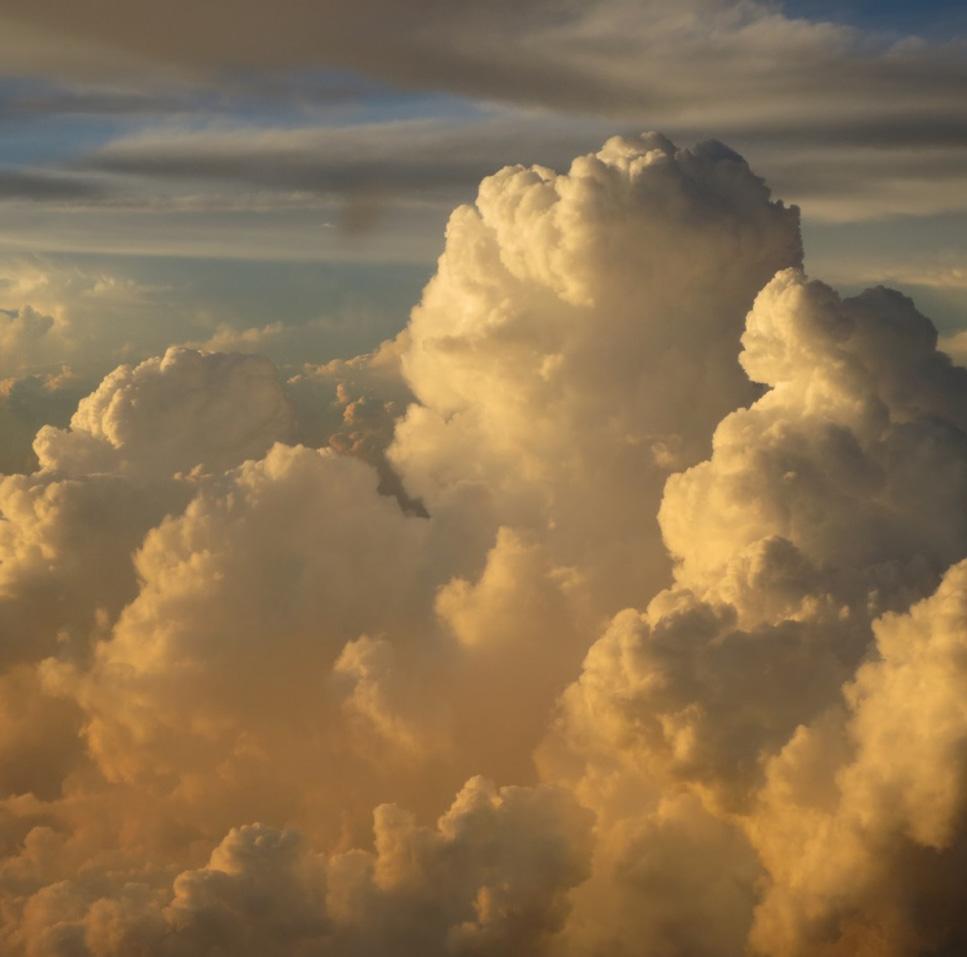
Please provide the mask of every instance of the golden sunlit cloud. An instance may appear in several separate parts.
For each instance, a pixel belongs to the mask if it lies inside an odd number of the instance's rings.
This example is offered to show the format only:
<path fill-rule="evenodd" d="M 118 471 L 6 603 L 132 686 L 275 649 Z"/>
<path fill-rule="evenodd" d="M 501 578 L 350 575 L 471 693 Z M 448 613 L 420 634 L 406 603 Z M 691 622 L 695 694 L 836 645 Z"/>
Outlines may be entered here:
<path fill-rule="evenodd" d="M 0 950 L 12 957 L 632 957 L 794 957 L 955 955 L 967 941 L 958 883 L 967 848 L 967 672 L 967 372 L 938 350 L 937 330 L 905 295 L 880 287 L 846 298 L 804 273 L 798 209 L 779 202 L 736 152 L 713 140 L 682 150 L 660 134 L 613 138 L 560 173 L 543 166 L 507 167 L 481 181 L 475 202 L 453 210 L 436 270 L 402 333 L 370 354 L 285 371 L 257 353 L 276 328 L 183 346 L 114 369 L 65 417 L 37 429 L 31 463 L 0 477 Z M 50 317 L 23 304 L 0 316 L 0 345 L 44 361 L 77 338 L 68 316 Z M 12 362 L 7 372 L 28 403 L 67 387 Z M 20 445 L 28 416 L 9 426 Z"/>

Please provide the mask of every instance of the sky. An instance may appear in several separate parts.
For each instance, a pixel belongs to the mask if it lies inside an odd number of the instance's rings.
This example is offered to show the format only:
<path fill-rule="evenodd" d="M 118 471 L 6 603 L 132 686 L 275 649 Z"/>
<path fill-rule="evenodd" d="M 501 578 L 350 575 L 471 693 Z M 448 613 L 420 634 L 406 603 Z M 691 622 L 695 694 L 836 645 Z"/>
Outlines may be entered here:
<path fill-rule="evenodd" d="M 0 957 L 955 957 L 967 951 L 967 296 L 967 18 L 963 3 L 793 0 L 326 0 L 4 0 L 0 7 L 0 653 Z"/>
<path fill-rule="evenodd" d="M 472 198 L 479 178 L 509 163 L 539 162 L 559 169 L 613 133 L 658 129 L 687 143 L 718 136 L 747 157 L 780 198 L 801 205 L 811 265 L 847 289 L 882 281 L 928 292 L 944 325 L 963 323 L 964 201 L 964 13 L 960 3 L 693 2 L 674 5 L 636 0 L 579 3 L 551 0 L 489 6 L 425 3 L 404 14 L 395 4 L 284 4 L 273 14 L 262 3 L 211 5 L 203 17 L 187 2 L 156 10 L 143 4 L 12 3 L 5 4 L 0 112 L 5 150 L 0 164 L 1 254 L 10 265 L 32 257 L 57 268 L 100 269 L 120 278 L 149 275 L 173 280 L 185 298 L 178 320 L 199 324 L 203 300 L 216 296 L 239 324 L 249 323 L 246 295 L 217 284 L 234 267 L 242 290 L 250 263 L 289 263 L 311 282 L 333 263 L 366 263 L 365 273 L 346 270 L 345 292 L 379 315 L 384 278 L 409 267 L 417 285 L 430 276 L 449 209 Z M 266 321 L 296 321 L 301 309 L 282 292 Z M 865 238 L 863 258 L 845 262 L 839 251 L 859 229 Z M 413 299 L 408 286 L 391 321 L 401 328 Z M 320 311 L 339 312 L 324 281 L 318 295 Z M 348 357 L 357 345 L 333 341 L 333 350 Z"/>

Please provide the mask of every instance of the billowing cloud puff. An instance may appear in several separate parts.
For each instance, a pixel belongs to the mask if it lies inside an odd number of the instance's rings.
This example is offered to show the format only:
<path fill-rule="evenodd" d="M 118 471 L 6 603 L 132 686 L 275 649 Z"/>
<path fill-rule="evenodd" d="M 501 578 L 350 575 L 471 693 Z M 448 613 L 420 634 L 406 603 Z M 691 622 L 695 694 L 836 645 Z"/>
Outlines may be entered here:
<path fill-rule="evenodd" d="M 870 618 L 928 594 L 967 546 L 962 503 L 967 492 L 967 374 L 937 351 L 933 326 L 900 295 L 877 289 L 845 302 L 821 283 L 808 283 L 799 271 L 780 272 L 757 298 L 743 337 L 742 366 L 771 390 L 748 408 L 730 414 L 715 431 L 711 459 L 669 478 L 659 515 L 663 536 L 676 559 L 674 588 L 655 596 L 644 615 L 624 612 L 590 653 L 564 715 L 601 740 L 609 757 L 627 733 L 660 743 L 672 765 L 734 780 L 767 740 L 780 744 L 799 721 L 828 701 L 868 649 Z M 618 725 L 611 734 L 606 714 L 613 713 Z M 711 741 L 717 742 L 711 754 L 701 754 Z"/>
<path fill-rule="evenodd" d="M 730 837 L 719 838 L 731 858 L 754 862 L 753 851 L 783 837 L 772 828 L 799 826 L 774 819 L 796 796 L 784 790 L 767 817 L 760 810 L 785 748 L 799 756 L 806 727 L 826 727 L 827 714 L 841 707 L 840 688 L 861 667 L 849 696 L 883 749 L 881 759 L 899 779 L 877 800 L 890 803 L 898 792 L 932 790 L 945 762 L 956 777 L 956 760 L 946 751 L 931 769 L 902 763 L 890 748 L 892 721 L 865 691 L 875 675 L 894 673 L 888 666 L 862 665 L 877 634 L 879 647 L 908 664 L 898 696 L 911 703 L 933 666 L 901 649 L 906 630 L 895 615 L 934 590 L 945 570 L 967 552 L 962 502 L 967 501 L 967 374 L 936 349 L 936 331 L 904 296 L 880 289 L 843 301 L 831 289 L 792 270 L 781 272 L 759 295 L 747 321 L 740 361 L 751 377 L 770 387 L 752 406 L 727 416 L 715 431 L 711 459 L 669 478 L 658 519 L 676 562 L 674 586 L 653 598 L 645 612 L 623 611 L 589 652 L 579 679 L 564 695 L 555 726 L 541 753 L 549 775 L 570 784 L 598 813 L 604 842 L 586 900 L 597 911 L 601 899 L 627 894 L 628 834 L 649 828 L 662 843 L 670 794 L 693 794 Z M 757 919 L 754 938 L 768 954 L 814 953 L 806 930 L 783 930 L 771 923 L 792 919 L 782 908 L 800 909 L 799 923 L 819 927 L 830 913 L 814 914 L 808 888 L 775 889 Z M 857 876 L 848 860 L 830 865 L 831 846 L 815 844 L 817 874 L 834 874 L 831 901 Z M 950 696 L 922 717 L 940 736 L 958 717 Z M 743 864 L 744 923 L 749 928 L 761 871 Z M 805 851 L 785 843 L 777 853 L 778 870 L 797 876 Z M 708 887 L 715 887 L 732 866 L 724 854 L 708 864 Z M 692 924 L 702 913 L 694 902 L 681 912 L 670 905 L 664 919 Z M 932 601 L 963 614 L 949 580 Z M 860 904 L 850 920 L 875 922 L 870 939 L 890 935 Z M 935 834 L 924 804 L 906 826 Z M 655 947 L 676 947 L 677 931 L 662 932 Z M 793 952 L 782 936 L 807 935 Z M 897 937 L 896 954 L 920 952 Z M 815 836 L 815 820 L 797 833 Z M 844 953 L 858 947 L 855 928 Z M 593 940 L 607 940 L 607 926 Z"/>
<path fill-rule="evenodd" d="M 26 305 L 16 310 L 0 310 L 0 354 L 3 358 L 0 367 L 0 375 L 6 376 L 27 371 L 33 371 L 33 367 L 49 365 L 56 349 L 55 342 L 62 330 L 53 317 Z"/>
<path fill-rule="evenodd" d="M 961 562 L 948 571 L 936 593 L 903 614 L 890 613 L 875 624 L 876 653 L 845 689 L 845 708 L 800 730 L 768 767 L 768 782 L 749 830 L 772 879 L 758 912 L 751 941 L 763 952 L 795 955 L 866 953 L 897 955 L 960 952 L 967 940 L 959 882 L 967 850 L 963 825 L 967 796 L 967 712 L 964 707 L 967 652 L 967 563 Z"/>
<path fill-rule="evenodd" d="M 162 357 L 147 360 L 134 367 L 122 366 L 106 377 L 96 391 L 81 401 L 67 430 L 44 428 L 38 434 L 34 448 L 44 470 L 86 474 L 94 472 L 138 473 L 164 477 L 198 467 L 222 470 L 250 458 L 258 458 L 276 441 L 291 438 L 294 428 L 293 416 L 274 366 L 265 358 L 172 348 Z"/>
<path fill-rule="evenodd" d="M 110 637 L 97 645 L 89 668 L 47 663 L 48 686 L 81 700 L 89 718 L 84 731 L 91 752 L 107 777 L 162 789 L 202 787 L 211 764 L 220 764 L 223 788 L 229 793 L 260 791 L 268 805 L 258 814 L 288 815 L 312 800 L 336 810 L 360 784 L 367 760 L 355 757 L 343 707 L 352 708 L 353 687 L 372 678 L 359 656 L 366 640 L 393 640 L 384 649 L 391 656 L 420 637 L 431 593 L 424 564 L 425 520 L 404 515 L 393 498 L 376 494 L 377 475 L 369 466 L 331 451 L 276 445 L 261 461 L 248 463 L 203 487 L 181 515 L 169 517 L 149 533 L 134 559 L 140 591 L 120 615 Z M 380 694 L 394 695 L 392 674 L 377 685 Z M 366 742 L 372 754 L 384 746 L 370 734 Z M 315 784 L 306 779 L 306 761 L 316 766 Z M 222 800 L 220 789 L 208 788 L 212 801 Z"/>
<path fill-rule="evenodd" d="M 963 863 L 967 502 L 967 373 L 938 351 L 935 328 L 906 298 L 881 288 L 847 299 L 801 273 L 797 220 L 736 155 L 717 143 L 679 151 L 661 136 L 613 140 L 563 173 L 510 167 L 483 182 L 476 204 L 454 212 L 438 270 L 405 332 L 373 353 L 281 376 L 267 359 L 180 349 L 109 374 L 65 427 L 42 428 L 35 443 L 39 469 L 0 478 L 0 950 L 15 957 L 278 957 L 694 955 L 698 957 L 955 954 L 965 941 L 959 875 Z"/>
<path fill-rule="evenodd" d="M 399 357 L 407 338 L 404 332 L 395 340 L 387 340 L 376 351 L 346 360 L 334 360 L 321 365 L 306 364 L 301 371 L 287 379 L 286 390 L 296 407 L 300 442 L 314 446 L 326 445 L 367 462 L 377 469 L 380 477 L 380 491 L 395 495 L 407 511 L 422 512 L 422 506 L 407 495 L 395 471 L 387 460 L 386 452 L 393 440 L 395 424 L 413 397 L 402 375 Z"/>
<path fill-rule="evenodd" d="M 49 258 L 33 254 L 0 255 L 0 336 L 0 378 L 34 376 L 49 379 L 67 365 L 85 388 L 74 400 L 92 389 L 103 376 L 123 361 L 135 361 L 164 351 L 170 345 L 196 335 L 204 319 L 178 299 L 184 294 L 171 284 L 107 270 L 102 266 L 70 264 L 59 257 Z M 50 419 L 45 424 L 63 424 Z"/>
<path fill-rule="evenodd" d="M 52 655 L 64 665 L 86 667 L 93 644 L 108 633 L 115 617 L 139 593 L 138 577 L 131 558 L 145 534 L 168 514 L 182 511 L 192 495 L 192 482 L 172 479 L 173 471 L 216 463 L 222 468 L 251 455 L 261 455 L 276 438 L 285 436 L 292 428 L 292 413 L 274 369 L 265 359 L 207 355 L 181 350 L 135 368 L 122 367 L 79 406 L 70 429 L 43 428 L 35 444 L 43 468 L 35 473 L 0 476 L 0 630 L 3 635 L 2 660 L 6 666 L 20 669 L 6 676 L 11 713 L 21 710 L 14 702 L 30 699 L 22 714 L 34 713 L 37 727 L 46 727 L 47 711 L 59 732 L 50 731 L 43 752 L 58 756 L 51 766 L 37 756 L 34 768 L 11 732 L 0 752 L 10 756 L 6 789 L 25 781 L 43 782 L 27 789 L 46 794 L 56 790 L 81 749 L 81 717 L 67 702 L 48 697 L 31 669 Z M 18 732 L 26 742 L 32 735 Z"/>
<path fill-rule="evenodd" d="M 130 557 L 146 532 L 170 511 L 181 511 L 190 496 L 190 483 L 171 480 L 174 473 L 209 468 L 224 469 L 251 457 L 259 457 L 278 439 L 287 437 L 293 429 L 293 414 L 273 366 L 262 358 L 170 350 L 165 357 L 114 371 L 94 393 L 82 400 L 67 429 L 44 426 L 34 442 L 41 470 L 0 478 L 0 588 L 4 597 L 0 617 L 5 625 L 5 656 L 26 655 L 36 660 L 52 652 L 52 642 L 78 642 L 100 614 L 109 620 L 138 590 Z"/>
<path fill-rule="evenodd" d="M 567 915 L 567 892 L 585 877 L 589 852 L 589 815 L 566 794 L 546 787 L 497 789 L 483 778 L 469 781 L 434 828 L 417 825 L 411 814 L 394 805 L 382 805 L 374 811 L 374 852 L 357 850 L 325 856 L 312 852 L 300 832 L 253 825 L 233 829 L 213 851 L 207 865 L 181 873 L 174 881 L 172 895 L 153 894 L 145 885 L 129 884 L 120 896 L 99 897 L 98 888 L 75 881 L 40 890 L 21 904 L 19 929 L 8 929 L 9 946 L 20 947 L 28 934 L 33 953 L 111 957 L 140 953 L 193 957 L 227 953 L 255 957 L 363 955 L 394 952 L 436 955 L 496 955 L 512 952 L 540 955 Z"/>
<path fill-rule="evenodd" d="M 397 428 L 390 456 L 409 491 L 433 514 L 468 529 L 463 533 L 492 535 L 495 524 L 536 528 L 562 565 L 583 565 L 592 576 L 599 605 L 612 612 L 661 582 L 667 566 L 653 520 L 667 472 L 703 456 L 711 429 L 723 414 L 754 395 L 734 360 L 744 315 L 756 291 L 780 268 L 799 263 L 798 211 L 770 201 L 768 190 L 737 155 L 716 142 L 681 151 L 657 134 L 635 139 L 613 138 L 598 153 L 577 158 L 566 175 L 543 168 L 509 167 L 482 182 L 475 206 L 459 207 L 450 218 L 445 251 L 408 328 L 401 366 L 417 400 Z"/>
<path fill-rule="evenodd" d="M 744 611 L 770 600 L 791 603 L 819 591 L 839 602 L 870 601 L 885 608 L 929 591 L 949 564 L 963 555 L 967 522 L 962 506 L 967 487 L 967 372 L 936 350 L 937 331 L 901 294 L 878 288 L 843 301 L 829 288 L 792 271 L 779 274 L 760 294 L 749 317 L 740 360 L 752 379 L 770 385 L 770 392 L 750 408 L 729 415 L 715 431 L 711 460 L 669 480 L 659 517 L 670 551 L 680 558 L 675 579 L 700 594 L 730 600 Z M 790 613 L 775 606 L 752 614 Z M 769 588 L 762 576 L 777 578 Z"/>
<path fill-rule="evenodd" d="M 184 491 L 176 486 L 151 489 L 151 495 L 115 476 L 103 475 L 67 478 L 37 473 L 0 477 L 0 621 L 4 635 L 2 661 L 39 660 L 53 653 L 58 646 L 65 655 L 81 654 L 91 630 L 117 612 L 137 594 L 137 581 L 129 558 L 146 531 L 163 518 L 167 509 L 185 505 Z"/>
<path fill-rule="evenodd" d="M 79 400 L 87 391 L 77 376 L 65 365 L 53 372 L 10 377 L 0 380 L 0 474 L 24 473 L 32 471 L 38 465 L 32 442 L 38 429 L 47 424 L 62 426 L 66 425 Z"/>

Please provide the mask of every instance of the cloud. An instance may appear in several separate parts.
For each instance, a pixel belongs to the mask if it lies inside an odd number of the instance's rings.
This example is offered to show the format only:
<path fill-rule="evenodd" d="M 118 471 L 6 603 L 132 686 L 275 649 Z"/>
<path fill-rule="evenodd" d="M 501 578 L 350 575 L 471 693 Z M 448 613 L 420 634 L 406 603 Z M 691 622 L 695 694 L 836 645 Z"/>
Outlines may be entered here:
<path fill-rule="evenodd" d="M 319 65 L 346 68 L 408 85 L 441 88 L 487 98 L 610 111 L 667 109 L 672 104 L 695 111 L 715 101 L 732 104 L 730 114 L 778 116 L 778 104 L 795 99 L 810 110 L 848 74 L 856 80 L 849 102 L 832 102 L 833 109 L 855 113 L 895 111 L 921 95 L 956 109 L 949 96 L 952 80 L 963 76 L 956 43 L 900 42 L 889 36 L 871 45 L 853 28 L 828 21 L 812 21 L 786 16 L 772 4 L 697 0 L 672 9 L 656 2 L 602 2 L 580 5 L 548 0 L 460 9 L 432 0 L 405 14 L 381 0 L 311 9 L 291 2 L 269 15 L 259 3 L 233 4 L 233 34 L 223 29 L 228 6 L 214 4 L 201 19 L 186 3 L 176 3 L 162 15 L 142 3 L 116 9 L 111 17 L 90 18 L 59 0 L 11 4 L 3 11 L 12 28 L 29 28 L 39 38 L 53 30 L 70 32 L 74 44 L 61 54 L 83 55 L 85 41 L 100 52 L 102 72 L 130 68 L 131 58 L 187 69 L 189 76 L 239 68 L 281 69 Z M 904 101 L 886 105 L 874 95 L 887 89 L 903 89 Z M 719 78 L 718 90 L 708 87 L 710 75 Z M 702 63 L 701 72 L 691 72 L 690 63 Z"/>
<path fill-rule="evenodd" d="M 246 125 L 237 129 L 143 131 L 113 140 L 72 164 L 83 170 L 111 177 L 118 203 L 134 176 L 142 194 L 146 187 L 159 191 L 202 189 L 217 207 L 227 186 L 244 187 L 256 196 L 271 196 L 274 203 L 318 203 L 321 199 L 339 202 L 335 224 L 347 235 L 370 231 L 395 207 L 441 207 L 447 209 L 472 196 L 481 178 L 510 161 L 565 162 L 577 151 L 599 140 L 598 123 L 589 130 L 564 132 L 530 118 L 499 114 L 474 117 L 457 123 L 433 118 L 275 129 Z"/>
<path fill-rule="evenodd" d="M 185 310 L 172 300 L 175 291 L 170 284 L 137 277 L 125 270 L 20 253 L 0 260 L 0 341 L 4 346 L 0 372 L 3 377 L 32 376 L 51 378 L 61 374 L 66 364 L 81 384 L 89 392 L 105 374 L 126 358 L 144 358 L 164 349 L 185 327 L 194 328 Z"/>
<path fill-rule="evenodd" d="M 432 515 L 459 522 L 538 528 L 558 564 L 579 567 L 596 578 L 590 589 L 614 611 L 663 578 L 667 565 L 653 520 L 665 475 L 703 455 L 711 428 L 724 412 L 754 395 L 734 359 L 742 318 L 756 290 L 779 268 L 799 263 L 798 211 L 771 200 L 765 186 L 736 154 L 714 141 L 685 151 L 655 135 L 632 139 L 614 138 L 598 153 L 577 158 L 566 175 L 542 168 L 509 167 L 482 183 L 476 205 L 460 207 L 452 214 L 440 266 L 413 315 L 402 360 L 403 373 L 417 400 L 397 427 L 389 455 L 408 492 L 421 500 Z"/>
<path fill-rule="evenodd" d="M 0 948 L 16 957 L 194 957 L 220 954 L 589 957 L 593 954 L 810 955 L 953 952 L 963 940 L 958 889 L 964 795 L 962 698 L 967 476 L 967 372 L 939 351 L 936 328 L 904 295 L 879 287 L 848 298 L 803 273 L 797 210 L 779 204 L 737 153 L 714 141 L 683 150 L 655 134 L 614 138 L 558 174 L 545 167 L 508 167 L 482 181 L 475 202 L 452 213 L 438 266 L 404 332 L 371 353 L 282 371 L 253 351 L 290 333 L 274 326 L 215 332 L 234 354 L 179 347 L 109 372 L 63 425 L 38 430 L 36 469 L 0 478 L 0 779 Z M 11 342 L 45 341 L 59 316 L 13 309 L 7 317 Z"/>
<path fill-rule="evenodd" d="M 436 196 L 470 189 L 498 163 L 493 158 L 494 142 L 488 155 L 472 151 L 484 138 L 477 130 L 464 131 L 438 121 L 412 120 L 408 121 L 332 127 L 269 130 L 245 128 L 234 131 L 186 131 L 166 136 L 143 134 L 111 142 L 87 159 L 85 165 L 102 172 L 191 180 L 242 182 L 261 188 L 323 194 L 352 194 L 384 190 L 391 194 Z M 431 162 L 430 150 L 438 151 L 437 162 Z"/>
<path fill-rule="evenodd" d="M 0 381 L 0 474 L 31 472 L 36 467 L 37 461 L 33 449 L 33 438 L 43 424 L 66 425 L 85 388 L 69 368 L 65 367 L 57 373 L 42 375 L 13 376 Z"/>
<path fill-rule="evenodd" d="M 614 923 L 596 924 L 601 898 L 625 893 L 636 869 L 628 834 L 656 832 L 639 850 L 645 869 L 668 830 L 685 842 L 704 825 L 696 821 L 683 837 L 667 819 L 673 794 L 691 794 L 717 834 L 703 887 L 670 903 L 651 929 L 656 949 L 681 947 L 678 928 L 700 922 L 704 901 L 730 873 L 740 883 L 744 903 L 731 899 L 731 953 L 751 926 L 762 870 L 790 883 L 770 892 L 756 914 L 751 941 L 763 954 L 824 953 L 810 932 L 837 938 L 826 922 L 837 898 L 858 874 L 835 830 L 818 825 L 837 771 L 817 780 L 813 769 L 787 770 L 784 760 L 817 760 L 819 748 L 831 763 L 848 747 L 818 740 L 842 706 L 840 688 L 852 680 L 846 696 L 878 741 L 894 740 L 880 720 L 874 674 L 892 685 L 892 666 L 863 664 L 874 649 L 904 631 L 902 612 L 931 595 L 949 566 L 963 558 L 967 537 L 957 504 L 967 491 L 967 427 L 963 417 L 966 374 L 936 349 L 936 331 L 905 296 L 879 288 L 847 300 L 796 270 L 784 270 L 762 290 L 747 318 L 740 361 L 750 377 L 770 388 L 757 402 L 724 418 L 715 431 L 711 458 L 667 480 L 659 518 L 664 538 L 676 560 L 674 586 L 653 598 L 644 612 L 622 611 L 588 653 L 580 678 L 566 693 L 540 760 L 553 780 L 569 783 L 598 814 L 598 829 L 606 837 L 578 924 L 601 947 Z M 878 924 L 877 907 L 890 907 L 877 886 L 851 917 L 858 925 L 841 939 L 842 952 L 863 952 L 859 941 L 892 939 L 893 925 Z M 929 661 L 903 651 L 904 677 L 891 706 L 915 707 L 911 683 L 929 680 Z M 934 775 L 902 763 L 891 744 L 881 759 L 896 777 L 894 787 L 914 793 Z M 828 905 L 816 900 L 800 877 L 811 868 L 830 879 Z M 918 808 L 909 827 L 933 835 L 937 826 Z M 924 720 L 957 720 L 944 697 Z M 894 940 L 897 955 L 923 952 L 909 935 Z M 923 621 L 932 602 L 948 607 L 948 597 L 915 605 L 914 618 Z M 956 595 L 956 570 L 937 595 Z M 857 813 L 875 813 L 871 801 L 856 796 Z M 922 886 L 909 894 L 933 894 L 929 867 Z M 814 819 L 799 814 L 816 803 Z"/>
<path fill-rule="evenodd" d="M 183 507 L 185 493 L 177 484 L 167 487 L 156 486 L 149 494 L 112 475 L 66 478 L 47 473 L 9 475 L 0 478 L 0 512 L 4 520 L 0 527 L 0 576 L 3 597 L 0 612 L 5 637 L 3 656 L 6 662 L 25 660 L 36 662 L 58 651 L 70 659 L 75 653 L 81 657 L 90 637 L 138 591 L 129 556 L 148 529 L 158 522 L 169 508 Z"/>
<path fill-rule="evenodd" d="M 277 445 L 260 462 L 251 461 L 198 494 L 182 515 L 168 519 L 149 534 L 134 561 L 141 584 L 138 597 L 124 610 L 111 639 L 98 646 L 94 668 L 79 690 L 94 716 L 87 734 L 113 776 L 146 775 L 150 778 L 202 769 L 213 756 L 247 758 L 246 739 L 256 755 L 261 731 L 282 743 L 291 738 L 295 720 L 311 735 L 332 724 L 333 742 L 320 738 L 314 746 L 339 751 L 338 690 L 328 678 L 345 645 L 363 634 L 392 634 L 401 642 L 418 621 L 424 521 L 404 516 L 393 499 L 376 495 L 376 475 L 368 466 L 335 452 Z M 298 719 L 285 704 L 290 700 L 300 700 Z M 181 724 L 186 707 L 194 716 L 188 729 Z"/>
<path fill-rule="evenodd" d="M 95 182 L 76 177 L 53 173 L 43 173 L 30 170 L 0 169 L 0 200 L 19 200 L 61 202 L 96 199 L 103 194 L 103 188 Z"/>
<path fill-rule="evenodd" d="M 58 350 L 58 343 L 51 344 L 62 332 L 52 316 L 42 314 L 27 304 L 19 309 L 4 310 L 0 315 L 0 347 L 3 351 L 7 366 L 4 370 L 8 375 L 26 371 L 38 364 L 47 364 L 51 355 L 62 354 L 63 346 Z"/>
<path fill-rule="evenodd" d="M 964 716 L 960 702 L 963 677 L 963 643 L 967 618 L 967 566 L 962 561 L 948 571 L 936 592 L 903 614 L 889 614 L 875 624 L 876 653 L 845 689 L 845 707 L 832 718 L 801 728 L 771 764 L 753 837 L 772 878 L 757 914 L 752 939 L 762 951 L 795 954 L 862 952 L 873 948 L 894 955 L 957 950 L 966 938 L 962 912 L 953 884 L 964 858 Z"/>
<path fill-rule="evenodd" d="M 858 574 L 858 586 L 869 592 L 874 584 L 863 570 L 897 574 L 896 584 L 923 571 L 936 575 L 959 557 L 964 531 L 956 523 L 956 498 L 962 491 L 965 420 L 962 403 L 967 374 L 937 350 L 937 332 L 905 296 L 880 288 L 842 301 L 831 289 L 791 272 L 778 275 L 760 294 L 746 324 L 741 362 L 751 378 L 773 387 L 753 408 L 731 415 L 716 430 L 712 460 L 669 481 L 661 512 L 662 529 L 670 550 L 681 558 L 677 580 L 701 593 L 710 581 L 728 580 L 737 550 L 754 547 L 770 535 L 792 544 L 809 565 L 826 575 L 831 555 L 839 556 L 832 577 L 841 585 Z"/>
<path fill-rule="evenodd" d="M 434 828 L 419 826 L 407 812 L 393 805 L 381 805 L 374 813 L 375 852 L 352 851 L 327 857 L 311 852 L 300 833 L 256 824 L 233 829 L 212 853 L 207 865 L 178 874 L 165 907 L 145 888 L 130 884 L 121 898 L 98 898 L 96 888 L 66 884 L 34 894 L 25 905 L 23 928 L 43 953 L 64 954 L 77 947 L 92 957 L 114 957 L 133 952 L 187 955 L 217 954 L 228 949 L 240 955 L 369 954 L 395 949 L 408 953 L 493 955 L 514 951 L 539 954 L 566 914 L 566 892 L 583 878 L 588 850 L 588 816 L 565 795 L 548 788 L 497 788 L 478 777 L 468 782 Z M 18 933 L 11 940 L 15 947 L 25 939 Z"/>
<path fill-rule="evenodd" d="M 121 366 L 103 380 L 97 390 L 80 402 L 67 430 L 46 427 L 38 432 L 34 447 L 43 469 L 68 474 L 140 472 L 165 477 L 199 467 L 223 470 L 248 458 L 259 458 L 273 443 L 292 437 L 295 420 L 273 363 L 261 357 L 211 353 L 172 348 L 163 357 L 146 360 L 135 367 Z"/>
<path fill-rule="evenodd" d="M 403 377 L 400 359 L 407 338 L 403 335 L 392 341 L 387 340 L 376 351 L 346 360 L 335 360 L 319 365 L 307 364 L 286 382 L 287 392 L 296 405 L 300 441 L 313 446 L 329 446 L 367 462 L 375 468 L 380 478 L 379 491 L 397 496 L 402 507 L 408 511 L 426 514 L 422 504 L 408 495 L 385 453 L 393 440 L 396 421 L 414 398 Z"/>
<path fill-rule="evenodd" d="M 289 209 L 338 194 L 340 201 L 322 217 L 346 226 L 345 235 L 392 229 L 400 205 L 462 201 L 482 174 L 513 160 L 551 165 L 588 147 L 608 129 L 658 126 L 684 139 L 718 134 L 751 154 L 782 196 L 809 207 L 810 216 L 836 222 L 943 213 L 964 206 L 964 36 L 918 37 L 854 27 L 835 20 L 795 16 L 789 5 L 755 0 L 691 0 L 671 6 L 651 0 L 543 0 L 454 7 L 432 0 L 402 13 L 384 0 L 311 6 L 289 1 L 269 14 L 259 2 L 212 3 L 202 19 L 190 3 L 169 4 L 163 15 L 142 1 L 94 18 L 61 0 L 12 0 L 4 9 L 5 61 L 14 72 L 62 76 L 62 89 L 33 96 L 36 110 L 89 108 L 112 121 L 124 110 L 167 110 L 156 131 L 123 137 L 62 172 L 23 171 L 22 175 L 83 189 L 105 188 L 99 201 L 117 205 L 129 215 L 146 197 L 167 210 L 207 208 L 210 226 L 229 209 L 254 213 L 267 202 Z M 423 111 L 431 120 L 347 125 L 342 115 L 322 129 L 290 128 L 316 122 L 348 84 L 373 109 L 402 90 L 440 92 L 463 97 L 465 114 L 486 113 L 482 123 L 440 122 L 454 107 L 425 97 L 400 112 Z M 219 119 L 214 130 L 189 119 L 201 102 Z M 517 135 L 490 121 L 499 102 Z M 101 211 L 89 217 L 103 238 L 108 226 Z M 435 236 L 440 221 L 424 211 L 423 226 Z M 46 227 L 47 242 L 65 243 L 65 232 Z M 297 103 L 295 124 L 274 118 Z M 13 101 L 15 116 L 30 108 L 30 96 Z M 222 228 L 222 251 L 238 230 Z M 245 243 L 235 234 L 234 248 L 253 244 L 249 223 Z M 115 92 L 119 84 L 142 91 L 126 97 Z M 125 225 L 123 216 L 108 217 L 115 233 Z M 90 164 L 115 175 L 91 178 Z M 397 249 L 406 248 L 405 229 L 394 238 Z M 292 235 L 293 253 L 306 243 Z M 249 194 L 225 187 L 245 183 Z M 91 238 L 71 237 L 90 249 Z"/>

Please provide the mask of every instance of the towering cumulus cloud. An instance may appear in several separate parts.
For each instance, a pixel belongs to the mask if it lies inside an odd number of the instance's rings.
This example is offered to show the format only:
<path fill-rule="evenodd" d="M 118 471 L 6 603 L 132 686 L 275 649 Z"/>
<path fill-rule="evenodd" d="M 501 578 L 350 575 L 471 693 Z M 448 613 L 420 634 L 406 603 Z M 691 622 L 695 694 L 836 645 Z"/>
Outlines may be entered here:
<path fill-rule="evenodd" d="M 43 426 L 34 441 L 37 470 L 0 476 L 0 952 L 16 957 L 477 957 L 953 955 L 967 946 L 960 875 L 967 852 L 967 372 L 938 351 L 936 330 L 906 297 L 880 287 L 848 299 L 802 273 L 797 211 L 777 203 L 740 157 L 716 142 L 683 151 L 655 135 L 610 141 L 563 173 L 510 167 L 483 181 L 476 203 L 453 212 L 438 269 L 401 335 L 371 355 L 306 369 L 286 381 L 267 359 L 181 349 L 110 373 L 63 427 Z"/>
<path fill-rule="evenodd" d="M 390 454 L 411 492 L 421 497 L 433 515 L 466 529 L 462 534 L 491 537 L 493 526 L 507 524 L 535 530 L 557 563 L 579 566 L 592 579 L 597 605 L 607 611 L 636 600 L 665 574 L 666 562 L 654 522 L 662 484 L 668 472 L 701 458 L 716 421 L 755 394 L 734 361 L 744 316 L 756 292 L 779 268 L 800 264 L 798 211 L 770 201 L 768 190 L 737 155 L 716 142 L 680 151 L 659 135 L 635 140 L 612 138 L 597 155 L 578 157 L 565 176 L 543 168 L 507 168 L 482 183 L 477 203 L 453 213 L 438 270 L 413 313 L 402 368 L 418 400 L 398 426 Z"/>

